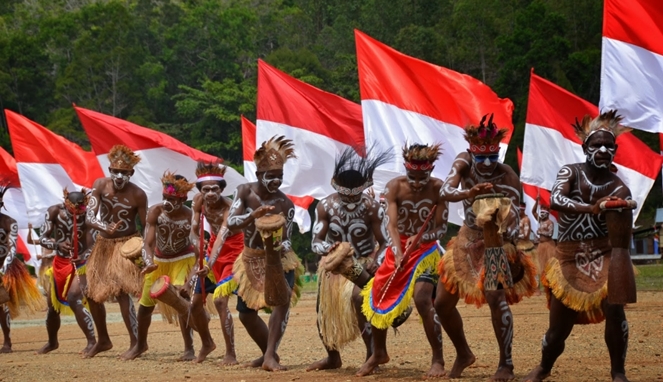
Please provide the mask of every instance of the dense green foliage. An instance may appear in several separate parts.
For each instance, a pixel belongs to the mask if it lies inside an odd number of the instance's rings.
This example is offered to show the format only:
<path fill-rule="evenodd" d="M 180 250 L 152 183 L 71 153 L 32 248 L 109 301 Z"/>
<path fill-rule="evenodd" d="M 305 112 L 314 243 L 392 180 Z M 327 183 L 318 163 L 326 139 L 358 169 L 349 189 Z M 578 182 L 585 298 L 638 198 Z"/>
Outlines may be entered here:
<path fill-rule="evenodd" d="M 255 120 L 257 59 L 261 59 L 310 84 L 358 102 L 359 96 L 353 29 L 358 29 L 402 52 L 473 76 L 488 84 L 502 97 L 509 97 L 515 104 L 514 120 L 516 131 L 506 161 L 516 169 L 515 148 L 522 143 L 530 69 L 595 104 L 599 99 L 602 0 L 174 0 L 5 0 L 0 3 L 0 107 L 16 111 L 89 148 L 71 103 L 164 131 L 194 147 L 223 158 L 241 170 L 240 114 Z M 660 180 L 655 186 L 639 222 L 650 224 L 661 198 Z M 643 133 L 638 135 L 658 151 L 658 137 Z M 0 144 L 11 152 L 6 130 L 0 133 Z"/>

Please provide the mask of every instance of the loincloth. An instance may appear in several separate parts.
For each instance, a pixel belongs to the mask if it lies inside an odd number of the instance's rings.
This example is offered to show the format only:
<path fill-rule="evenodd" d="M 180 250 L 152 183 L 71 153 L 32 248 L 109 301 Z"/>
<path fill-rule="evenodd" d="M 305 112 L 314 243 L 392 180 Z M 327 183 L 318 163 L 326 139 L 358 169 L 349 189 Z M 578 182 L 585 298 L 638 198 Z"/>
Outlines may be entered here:
<path fill-rule="evenodd" d="M 537 264 L 540 276 L 544 274 L 548 261 L 555 256 L 556 245 L 554 240 L 550 239 L 551 240 L 540 241 L 537 247 L 536 254 Z"/>
<path fill-rule="evenodd" d="M 26 267 L 19 259 L 15 258 L 9 266 L 6 273 L 2 278 L 2 284 L 9 296 L 9 300 L 6 304 L 9 308 L 10 316 L 12 319 L 19 316 L 21 311 L 25 311 L 29 313 L 35 313 L 45 308 L 44 300 L 38 288 L 36 280 L 31 277 Z"/>
<path fill-rule="evenodd" d="M 485 277 L 484 262 L 485 254 L 483 240 L 483 231 L 473 229 L 463 225 L 459 231 L 458 235 L 449 241 L 446 252 L 439 263 L 438 271 L 445 288 L 451 293 L 456 293 L 468 303 L 480 307 L 486 302 L 483 287 Z M 507 243 L 502 246 L 506 254 L 513 280 L 513 287 L 504 288 L 508 304 L 514 304 L 521 301 L 523 297 L 533 295 L 537 287 L 536 275 L 537 271 L 536 266 L 531 258 L 523 254 L 511 243 Z"/>
<path fill-rule="evenodd" d="M 235 262 L 244 249 L 244 237 L 243 233 L 238 233 L 227 238 L 223 245 L 215 263 L 213 264 L 212 269 L 216 282 L 216 288 L 214 292 L 213 299 L 229 296 L 237 289 L 237 284 L 233 277 L 233 267 Z M 210 241 L 210 252 L 211 250 L 213 241 Z"/>
<path fill-rule="evenodd" d="M 74 272 L 74 264 L 68 259 L 63 258 L 59 256 L 54 256 L 52 265 L 44 276 L 50 277 L 50 300 L 53 307 L 56 311 L 62 314 L 73 314 L 68 302 L 67 298 L 71 285 L 76 277 L 86 274 L 86 267 L 85 262 L 76 264 L 76 269 Z"/>
<path fill-rule="evenodd" d="M 355 340 L 360 334 L 357 321 L 356 312 L 352 300 L 352 296 L 355 285 L 341 274 L 335 275 L 330 272 L 325 271 L 323 267 L 318 267 L 318 299 L 317 320 L 319 333 L 327 350 L 339 350 L 345 345 Z"/>
<path fill-rule="evenodd" d="M 556 247 L 555 256 L 549 260 L 541 283 L 547 288 L 547 292 L 551 293 L 567 307 L 581 313 L 576 322 L 580 324 L 597 323 L 603 321 L 604 317 L 601 307 L 602 301 L 606 298 L 608 293 L 607 284 L 611 250 L 609 239 L 605 237 L 592 240 L 559 242 Z"/>
<path fill-rule="evenodd" d="M 264 286 L 266 262 L 264 250 L 254 249 L 245 247 L 236 260 L 233 266 L 233 278 L 237 285 L 237 293 L 242 299 L 248 308 L 258 310 L 267 307 L 264 298 Z M 299 279 L 303 271 L 303 267 L 298 257 L 292 250 L 281 257 L 281 261 L 284 273 L 295 270 L 295 286 L 292 291 L 290 306 L 294 308 L 301 292 Z"/>
<path fill-rule="evenodd" d="M 98 235 L 90 255 L 87 261 L 87 279 L 88 285 L 87 292 L 87 296 L 100 303 L 104 302 L 110 297 L 118 296 L 119 294 L 124 293 L 131 295 L 136 295 L 140 293 L 142 289 L 142 282 L 140 274 L 140 270 L 132 261 L 127 259 L 120 254 L 119 250 L 124 243 L 133 237 L 139 236 L 138 232 L 131 235 L 119 238 L 108 239 Z"/>
<path fill-rule="evenodd" d="M 146 275 L 144 281 L 141 298 L 138 304 L 148 307 L 157 306 L 164 320 L 171 324 L 179 325 L 178 312 L 173 308 L 168 305 L 150 297 L 150 290 L 156 280 L 161 276 L 165 275 L 169 277 L 171 285 L 178 287 L 186 284 L 188 276 L 196 263 L 196 258 L 195 253 L 191 252 L 167 260 L 154 256 L 154 263 L 158 266 L 156 270 Z"/>
<path fill-rule="evenodd" d="M 402 266 L 401 270 L 396 270 L 394 254 L 390 246 L 386 251 L 384 261 L 378 269 L 375 275 L 366 285 L 361 293 L 363 297 L 362 311 L 372 325 L 379 329 L 386 329 L 404 312 L 409 308 L 414 292 L 414 287 L 417 280 L 427 270 L 434 273 L 440 257 L 440 252 L 436 241 L 421 246 L 412 253 Z M 401 245 L 404 249 L 407 240 L 407 236 L 401 236 Z"/>

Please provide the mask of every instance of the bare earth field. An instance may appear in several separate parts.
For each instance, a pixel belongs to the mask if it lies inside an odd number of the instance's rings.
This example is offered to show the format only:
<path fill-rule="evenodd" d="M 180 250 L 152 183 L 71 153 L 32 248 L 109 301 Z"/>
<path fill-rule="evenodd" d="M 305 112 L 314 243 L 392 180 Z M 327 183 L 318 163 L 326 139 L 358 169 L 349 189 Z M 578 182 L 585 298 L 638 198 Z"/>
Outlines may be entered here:
<path fill-rule="evenodd" d="M 361 380 L 353 375 L 364 360 L 363 344 L 359 339 L 342 351 L 344 363 L 341 369 L 330 371 L 306 372 L 305 367 L 325 354 L 317 334 L 315 323 L 315 294 L 305 293 L 297 306 L 292 310 L 289 324 L 279 350 L 282 362 L 290 370 L 276 373 L 241 367 L 222 367 L 217 363 L 223 355 L 223 341 L 218 317 L 210 324 L 218 347 L 202 365 L 176 362 L 182 351 L 182 342 L 179 328 L 166 324 L 156 316 L 151 327 L 149 339 L 150 350 L 137 360 L 126 362 L 116 359 L 129 345 L 125 327 L 120 321 L 117 304 L 107 304 L 110 332 L 115 348 L 92 359 L 81 359 L 78 352 L 86 345 L 81 333 L 70 316 L 64 319 L 60 332 L 60 349 L 46 355 L 35 355 L 34 351 L 45 343 L 44 313 L 30 317 L 23 316 L 13 322 L 14 354 L 0 354 L 0 381 L 7 381 L 183 381 L 187 380 L 256 381 L 266 380 L 279 381 L 342 381 Z M 626 369 L 631 381 L 663 381 L 663 292 L 639 292 L 639 303 L 626 307 L 631 332 Z M 566 350 L 557 363 L 550 381 L 610 381 L 609 360 L 603 337 L 603 324 L 587 326 L 576 326 L 566 345 Z M 391 361 L 365 380 L 420 380 L 429 366 L 430 351 L 415 310 L 396 336 L 390 331 L 388 342 Z M 528 299 L 513 307 L 515 330 L 513 353 L 516 374 L 519 380 L 538 363 L 540 356 L 540 343 L 549 319 L 543 295 Z M 465 371 L 462 381 L 482 381 L 488 379 L 495 370 L 498 354 L 487 307 L 480 309 L 460 304 L 459 309 L 464 321 L 469 343 L 478 361 Z M 260 352 L 250 339 L 235 314 L 235 327 L 238 361 L 247 362 L 259 356 Z M 451 343 L 445 334 L 444 347 L 447 370 L 453 364 L 455 353 Z M 196 337 L 196 351 L 201 344 Z"/>

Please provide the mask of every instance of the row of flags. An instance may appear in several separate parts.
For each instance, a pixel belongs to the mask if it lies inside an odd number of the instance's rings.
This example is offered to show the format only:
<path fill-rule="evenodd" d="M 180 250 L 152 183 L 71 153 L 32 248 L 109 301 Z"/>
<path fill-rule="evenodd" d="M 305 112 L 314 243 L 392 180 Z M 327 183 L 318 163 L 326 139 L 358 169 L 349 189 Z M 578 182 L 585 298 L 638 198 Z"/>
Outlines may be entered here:
<path fill-rule="evenodd" d="M 440 178 L 446 177 L 456 156 L 467 148 L 463 127 L 478 122 L 485 113 L 493 113 L 498 126 L 510 130 L 501 143 L 503 160 L 514 128 L 512 121 L 513 104 L 510 100 L 499 98 L 488 86 L 469 76 L 407 56 L 359 31 L 355 31 L 361 105 L 316 88 L 294 78 L 258 60 L 257 120 L 255 124 L 242 116 L 242 131 L 244 176 L 228 167 L 226 195 L 232 194 L 239 183 L 256 180 L 253 153 L 260 143 L 278 133 L 294 140 L 297 158 L 286 163 L 283 190 L 296 204 L 295 219 L 301 232 L 309 231 L 311 224 L 308 208 L 312 202 L 334 192 L 330 183 L 336 154 L 347 147 L 367 146 L 392 151 L 394 160 L 378 169 L 375 175 L 375 190 L 380 193 L 388 180 L 404 173 L 400 151 L 405 143 L 442 143 L 443 152 L 432 174 Z M 15 157 L 0 151 L 0 169 L 13 175 L 20 189 L 11 190 L 4 199 L 9 213 L 19 221 L 20 228 L 26 229 L 28 222 L 39 225 L 48 206 L 61 202 L 63 188 L 91 187 L 95 179 L 108 175 L 106 155 L 114 144 L 125 144 L 143 157 L 131 179 L 147 192 L 150 205 L 161 201 L 160 178 L 165 170 L 174 171 L 193 181 L 196 161 L 217 159 L 160 132 L 73 105 L 93 147 L 91 153 L 42 126 L 9 110 L 5 110 Z M 663 58 L 656 56 L 656 47 L 663 46 L 663 30 L 640 30 L 650 24 L 623 18 L 661 13 L 650 9 L 655 0 L 639 0 L 624 13 L 616 0 L 607 0 L 604 27 L 604 51 L 601 108 L 617 107 L 628 125 L 650 131 L 662 131 L 663 104 L 647 109 L 660 118 L 645 118 L 639 109 L 629 109 L 629 102 L 644 105 L 640 98 L 660 103 L 663 97 L 651 97 L 647 91 L 660 91 L 658 71 L 663 71 Z M 588 114 L 596 117 L 599 108 L 532 73 L 521 164 L 521 180 L 529 214 L 538 194 L 543 205 L 549 205 L 550 190 L 560 167 L 564 164 L 585 161 L 580 144 L 570 124 Z M 619 149 L 615 161 L 618 171 L 641 206 L 661 169 L 663 158 L 631 134 L 624 134 L 618 139 Z M 627 91 L 608 84 L 623 68 L 618 65 L 624 58 L 610 64 L 605 55 L 620 55 L 622 44 L 654 56 L 661 60 L 657 67 L 650 67 L 650 61 L 644 60 L 626 76 L 633 82 Z M 459 204 L 452 203 L 449 219 L 451 223 L 462 224 L 463 214 Z M 638 76 L 647 77 L 649 86 L 639 86 Z M 616 93 L 612 98 L 603 95 L 604 87 Z M 617 51 L 606 52 L 607 45 L 618 47 Z M 652 122 L 645 126 L 637 118 Z"/>

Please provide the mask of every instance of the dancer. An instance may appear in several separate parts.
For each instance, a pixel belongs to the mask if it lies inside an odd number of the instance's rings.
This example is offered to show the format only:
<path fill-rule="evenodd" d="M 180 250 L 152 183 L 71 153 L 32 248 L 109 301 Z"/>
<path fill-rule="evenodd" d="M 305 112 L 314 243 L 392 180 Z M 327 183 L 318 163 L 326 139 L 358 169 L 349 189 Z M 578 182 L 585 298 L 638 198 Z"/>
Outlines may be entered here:
<path fill-rule="evenodd" d="M 465 137 L 469 144 L 469 151 L 458 154 L 441 192 L 442 198 L 450 202 L 463 202 L 465 220 L 457 236 L 449 241 L 446 252 L 439 264 L 440 281 L 435 302 L 436 311 L 457 352 L 456 360 L 448 376 L 457 379 L 464 369 L 475 362 L 475 357 L 469 347 L 465 338 L 462 319 L 456 307 L 460 298 L 464 298 L 467 304 L 475 303 L 478 308 L 487 302 L 490 307 L 493 327 L 500 351 L 500 356 L 497 370 L 492 381 L 507 381 L 514 378 L 511 354 L 513 330 L 513 318 L 509 305 L 520 301 L 523 296 L 531 296 L 536 290 L 536 268 L 531 258 L 516 250 L 514 243 L 518 235 L 519 223 L 517 208 L 520 198 L 520 180 L 511 167 L 498 162 L 500 148 L 499 144 L 507 130 L 498 128 L 492 121 L 492 115 L 486 123 L 487 116 L 483 117 L 479 126 L 468 126 L 465 130 Z M 499 228 L 501 235 L 497 234 L 497 243 L 483 243 L 488 239 L 478 221 L 478 215 L 487 216 L 490 223 L 495 209 L 488 206 L 489 200 L 477 201 L 476 210 L 472 207 L 479 195 L 499 193 L 508 199 L 493 199 L 492 202 L 507 202 L 499 210 Z"/>
<path fill-rule="evenodd" d="M 107 332 L 105 308 L 103 304 L 108 298 L 114 297 L 119 304 L 122 316 L 130 338 L 130 346 L 128 351 L 136 345 L 137 331 L 137 322 L 135 309 L 131 296 L 140 293 L 142 284 L 139 270 L 134 263 L 120 255 L 119 248 L 131 238 L 140 236 L 136 222 L 137 217 L 140 221 L 141 227 L 145 227 L 145 220 L 147 208 L 147 197 L 144 191 L 129 180 L 141 158 L 124 145 L 114 145 L 108 155 L 110 177 L 100 178 L 95 181 L 86 214 L 86 224 L 99 231 L 96 237 L 94 246 L 87 263 L 86 270 L 88 285 L 87 295 L 90 309 L 98 334 L 97 344 L 86 354 L 91 358 L 100 352 L 110 350 L 113 346 Z"/>
<path fill-rule="evenodd" d="M 562 354 L 567 339 L 576 323 L 599 323 L 605 319 L 605 341 L 610 355 L 612 381 L 627 381 L 624 368 L 629 332 L 623 305 L 610 303 L 605 299 L 608 295 L 608 272 L 611 265 L 611 241 L 618 239 L 609 235 L 606 223 L 606 214 L 602 212 L 601 205 L 606 200 L 628 200 L 632 198 L 629 188 L 610 169 L 617 150 L 616 137 L 629 129 L 619 124 L 622 118 L 613 109 L 593 119 L 588 116 L 574 126 L 586 157 L 586 162 L 566 165 L 560 169 L 551 193 L 551 208 L 559 212 L 559 232 L 555 256 L 549 260 L 543 281 L 548 293 L 550 308 L 550 326 L 543 338 L 541 362 L 524 380 L 534 382 L 543 380 L 549 376 L 555 361 Z M 626 225 L 632 224 L 632 214 L 627 209 L 624 217 Z"/>
<path fill-rule="evenodd" d="M 516 246 L 517 250 L 530 257 L 534 262 L 536 258 L 536 248 L 534 244 L 530 238 L 531 234 L 531 223 L 529 218 L 526 213 L 526 206 L 524 203 L 520 203 L 519 212 L 519 225 L 518 238 L 516 242 Z"/>
<path fill-rule="evenodd" d="M 46 326 L 48 335 L 48 342 L 36 353 L 44 355 L 60 347 L 57 336 L 61 324 L 60 317 L 61 313 L 69 314 L 73 313 L 79 326 L 87 339 L 87 345 L 80 353 L 84 355 L 88 353 L 96 343 L 92 316 L 85 306 L 86 302 L 83 293 L 86 287 L 85 264 L 93 245 L 92 230 L 85 224 L 85 213 L 89 198 L 89 190 L 83 189 L 79 192 L 69 192 L 65 187 L 64 192 L 64 202 L 52 206 L 47 210 L 44 223 L 40 230 L 39 242 L 44 249 L 54 251 L 55 255 L 52 265 L 45 275 L 50 281 Z"/>
<path fill-rule="evenodd" d="M 22 261 L 16 258 L 16 246 L 18 238 L 18 225 L 15 219 L 0 212 L 0 265 L 0 311 L 0 326 L 3 333 L 4 341 L 0 353 L 12 353 L 12 345 L 10 332 L 11 326 L 11 320 L 19 315 L 21 308 L 26 308 L 31 314 L 43 309 L 44 304 L 38 288 Z M 0 210 L 4 206 L 3 199 L 4 194 L 12 185 L 7 181 L 0 178 Z"/>
<path fill-rule="evenodd" d="M 550 259 L 554 257 L 556 246 L 556 244 L 553 238 L 554 232 L 554 222 L 550 220 L 549 206 L 540 203 L 540 197 L 538 194 L 537 197 L 536 202 L 532 209 L 532 213 L 539 223 L 539 225 L 536 234 L 538 241 L 536 252 L 537 262 L 540 279 L 544 275 L 547 264 Z M 539 206 L 541 211 L 537 211 Z"/>
<path fill-rule="evenodd" d="M 361 367 L 357 373 L 358 377 L 368 375 L 379 365 L 389 362 L 386 346 L 387 328 L 408 308 L 413 297 L 418 312 L 423 322 L 424 330 L 432 351 L 431 366 L 426 377 L 439 377 L 445 374 L 442 352 L 442 339 L 440 325 L 432 305 L 438 278 L 436 267 L 441 255 L 437 242 L 447 231 L 448 203 L 439 197 L 443 181 L 431 176 L 435 162 L 441 153 L 439 145 L 428 145 L 414 144 L 403 148 L 403 154 L 406 176 L 396 177 L 387 183 L 384 191 L 386 207 L 384 222 L 388 236 L 389 244 L 384 260 L 373 279 L 368 283 L 362 292 L 363 298 L 363 313 L 372 325 L 373 343 L 373 354 Z M 421 230 L 425 231 L 420 242 L 415 242 L 415 237 Z M 435 214 L 426 226 L 426 220 L 435 206 Z M 415 249 L 408 258 L 404 258 L 404 251 Z"/>
<path fill-rule="evenodd" d="M 232 316 L 228 306 L 229 296 L 237 289 L 237 284 L 233 279 L 232 268 L 237 258 L 244 248 L 244 236 L 242 232 L 234 233 L 228 230 L 227 220 L 232 201 L 221 195 L 227 184 L 224 178 L 226 167 L 218 162 L 209 162 L 199 161 L 196 170 L 196 188 L 201 192 L 195 195 L 192 202 L 193 216 L 191 228 L 191 238 L 196 250 L 200 248 L 199 238 L 201 213 L 210 224 L 212 231 L 207 248 L 207 264 L 197 274 L 205 280 L 206 292 L 213 301 L 220 318 L 222 331 L 225 343 L 226 351 L 221 364 L 225 366 L 237 364 L 234 342 L 234 328 Z M 198 315 L 204 314 L 200 283 L 197 283 L 192 306 L 192 315 Z M 216 283 L 212 283 L 209 276 L 210 270 Z"/>
<path fill-rule="evenodd" d="M 287 326 L 290 305 L 294 305 L 298 290 L 295 286 L 295 281 L 304 270 L 296 254 L 292 251 L 290 239 L 294 215 L 294 204 L 279 188 L 283 181 L 283 168 L 287 160 L 295 157 L 293 142 L 283 136 L 274 136 L 260 145 L 253 158 L 257 168 L 256 174 L 258 181 L 239 186 L 235 192 L 228 220 L 228 227 L 231 231 L 244 230 L 244 250 L 235 263 L 233 269 L 234 277 L 238 285 L 238 297 L 237 308 L 240 320 L 252 338 L 260 348 L 263 356 L 251 362 L 251 367 L 260 367 L 269 371 L 286 370 L 280 363 L 277 352 L 278 346 Z M 276 274 L 266 275 L 265 272 L 272 272 L 275 268 L 266 268 L 266 253 L 264 244 L 256 225 L 256 220 L 268 214 L 282 214 L 285 219 L 281 245 L 281 260 L 283 273 L 289 289 L 274 291 L 288 301 L 282 305 L 269 307 L 272 309 L 268 327 L 258 315 L 258 310 L 266 307 L 264 295 L 266 277 L 281 277 Z"/>
<path fill-rule="evenodd" d="M 158 301 L 150 295 L 152 286 L 160 276 L 168 276 L 171 285 L 176 287 L 184 285 L 188 276 L 196 262 L 195 252 L 189 236 L 191 228 L 192 211 L 185 204 L 188 192 L 195 186 L 182 176 L 167 172 L 161 177 L 163 201 L 148 208 L 142 252 L 142 258 L 145 265 L 141 272 L 145 277 L 138 312 L 138 333 L 136 345 L 121 357 L 126 360 L 134 359 L 148 350 L 147 337 L 153 311 Z M 180 315 L 165 303 L 159 302 L 159 311 L 169 323 L 178 322 L 184 342 L 184 352 L 179 361 L 196 360 L 193 344 L 192 329 L 187 319 L 191 318 L 201 337 L 202 345 L 197 361 L 202 362 L 216 347 L 209 333 L 207 318 L 204 314 L 188 317 Z"/>
<path fill-rule="evenodd" d="M 313 231 L 312 251 L 322 257 L 321 263 L 327 259 L 326 255 L 340 242 L 348 242 L 352 247 L 356 260 L 372 277 L 377 269 L 377 255 L 383 253 L 386 248 L 386 239 L 382 229 L 384 210 L 370 193 L 374 169 L 388 161 L 389 157 L 388 153 L 364 153 L 363 158 L 352 148 L 347 148 L 336 159 L 332 181 L 332 186 L 337 192 L 326 197 L 318 203 Z M 328 272 L 320 265 L 318 272 L 317 322 L 319 334 L 327 352 L 327 357 L 310 365 L 306 371 L 341 368 L 342 364 L 340 349 L 346 344 L 353 341 L 361 334 L 366 347 L 366 361 L 372 354 L 371 326 L 366 320 L 361 309 L 363 299 L 360 295 L 361 289 L 342 275 Z M 347 275 L 351 278 L 358 276 L 355 272 Z"/>

